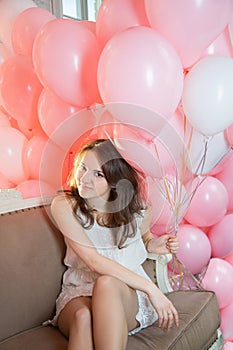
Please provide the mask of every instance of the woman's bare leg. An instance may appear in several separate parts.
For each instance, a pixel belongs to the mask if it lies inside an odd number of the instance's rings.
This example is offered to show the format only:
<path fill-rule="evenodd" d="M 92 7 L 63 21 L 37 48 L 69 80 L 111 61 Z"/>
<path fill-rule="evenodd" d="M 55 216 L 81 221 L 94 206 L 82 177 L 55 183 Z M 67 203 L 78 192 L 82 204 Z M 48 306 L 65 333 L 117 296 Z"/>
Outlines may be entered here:
<path fill-rule="evenodd" d="M 78 350 L 82 349 L 89 350 L 93 350 L 92 324 L 91 307 L 91 297 L 80 297 L 71 300 L 64 308 L 59 316 L 58 320 L 58 324 L 59 328 L 64 335 L 69 338 L 69 341 L 67 350 Z"/>
<path fill-rule="evenodd" d="M 138 326 L 138 323 L 135 317 L 138 311 L 138 299 L 135 291 L 119 280 L 110 276 L 102 276 L 97 279 L 94 287 L 92 299 L 93 334 L 94 338 L 95 350 L 125 350 L 126 348 L 128 337 L 128 332 Z"/>

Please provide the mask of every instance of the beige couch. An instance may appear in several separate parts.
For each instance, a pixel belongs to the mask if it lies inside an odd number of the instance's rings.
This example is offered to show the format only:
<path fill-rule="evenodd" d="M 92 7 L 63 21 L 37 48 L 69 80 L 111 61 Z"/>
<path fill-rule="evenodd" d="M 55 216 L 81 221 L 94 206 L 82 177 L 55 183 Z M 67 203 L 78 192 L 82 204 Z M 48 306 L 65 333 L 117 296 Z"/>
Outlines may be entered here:
<path fill-rule="evenodd" d="M 19 200 L 2 200 L 0 204 L 1 215 L 0 220 L 0 313 L 0 350 L 65 350 L 67 346 L 67 339 L 60 333 L 58 329 L 51 326 L 43 326 L 42 323 L 53 316 L 55 308 L 55 301 L 61 286 L 62 275 L 65 269 L 63 262 L 65 247 L 62 235 L 52 222 L 49 214 L 49 204 L 41 205 L 41 199 Z M 180 291 L 168 293 L 168 297 L 172 300 L 179 312 L 180 321 L 179 329 L 175 327 L 169 332 L 162 330 L 155 324 L 135 335 L 129 337 L 127 350 L 163 350 L 167 349 L 180 350 L 204 350 L 208 349 L 215 350 L 222 348 L 222 337 L 219 329 L 220 321 L 218 307 L 215 294 L 209 291 Z M 164 260 L 156 262 L 156 270 L 159 275 L 159 284 L 162 288 L 167 289 L 166 273 L 161 272 L 164 268 Z M 155 270 L 152 260 L 148 260 L 145 264 L 146 269 L 152 276 Z"/>

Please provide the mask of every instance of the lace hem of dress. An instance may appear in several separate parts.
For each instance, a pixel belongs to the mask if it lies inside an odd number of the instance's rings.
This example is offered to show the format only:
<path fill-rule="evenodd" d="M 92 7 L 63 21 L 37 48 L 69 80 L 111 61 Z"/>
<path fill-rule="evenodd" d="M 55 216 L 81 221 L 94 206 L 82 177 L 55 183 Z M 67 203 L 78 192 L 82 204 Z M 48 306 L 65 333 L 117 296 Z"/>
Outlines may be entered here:
<path fill-rule="evenodd" d="M 144 328 L 145 328 L 151 325 L 158 320 L 158 316 L 152 305 L 149 300 L 147 295 L 144 292 L 137 290 L 136 291 L 138 298 L 139 309 L 135 319 L 139 322 L 139 326 L 129 332 L 128 333 L 129 336 L 133 335 L 137 333 Z"/>

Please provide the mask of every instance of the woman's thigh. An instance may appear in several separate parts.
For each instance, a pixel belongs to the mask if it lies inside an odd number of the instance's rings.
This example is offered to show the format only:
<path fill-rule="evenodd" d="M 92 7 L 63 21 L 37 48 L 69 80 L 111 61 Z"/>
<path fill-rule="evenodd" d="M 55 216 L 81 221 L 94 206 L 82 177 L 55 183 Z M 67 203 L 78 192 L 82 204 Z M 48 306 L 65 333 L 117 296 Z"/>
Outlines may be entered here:
<path fill-rule="evenodd" d="M 92 310 L 91 301 L 91 297 L 76 297 L 78 298 L 74 298 L 69 301 L 61 312 L 58 318 L 58 326 L 59 328 L 65 336 L 69 337 L 69 334 L 72 322 L 74 322 L 75 316 L 80 310 L 83 310 L 85 314 L 85 311 L 91 315 L 91 308 Z"/>
<path fill-rule="evenodd" d="M 100 276 L 97 280 L 95 284 L 93 295 L 93 302 L 96 295 L 101 302 L 103 308 L 105 304 L 105 301 L 108 308 L 108 300 L 109 296 L 114 302 L 114 311 L 111 307 L 110 312 L 119 312 L 122 310 L 121 306 L 123 306 L 124 314 L 127 322 L 128 330 L 131 331 L 139 325 L 138 321 L 136 320 L 136 316 L 138 312 L 139 305 L 138 304 L 138 299 L 136 291 L 123 282 L 116 278 L 109 276 Z M 122 305 L 118 305 L 119 302 Z"/>

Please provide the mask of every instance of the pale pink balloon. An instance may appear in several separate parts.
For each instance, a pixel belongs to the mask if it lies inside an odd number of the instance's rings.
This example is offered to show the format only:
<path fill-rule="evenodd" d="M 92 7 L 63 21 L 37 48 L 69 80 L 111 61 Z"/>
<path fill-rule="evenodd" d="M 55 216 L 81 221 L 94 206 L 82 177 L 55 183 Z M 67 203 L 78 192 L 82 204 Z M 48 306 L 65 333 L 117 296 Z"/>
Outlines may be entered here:
<path fill-rule="evenodd" d="M 211 176 L 207 175 L 201 179 L 197 178 L 192 181 L 191 191 L 194 195 L 187 211 L 184 218 L 191 224 L 200 227 L 211 226 L 215 224 L 221 220 L 224 216 L 226 214 L 229 200 L 227 191 L 225 187 L 221 181 Z"/>
<path fill-rule="evenodd" d="M 228 140 L 232 147 L 233 145 L 233 122 L 231 125 L 227 127 L 226 132 L 226 136 Z"/>
<path fill-rule="evenodd" d="M 97 84 L 97 67 L 100 51 L 100 49 L 96 38 L 92 32 L 76 20 L 60 18 L 51 21 L 45 24 L 38 34 L 34 42 L 33 49 L 33 60 L 36 71 L 39 78 L 42 82 L 44 86 L 49 88 L 62 99 L 64 99 L 67 103 L 84 107 L 89 106 L 95 102 L 99 101 L 99 94 Z"/>
<path fill-rule="evenodd" d="M 56 189 L 51 186 L 51 184 L 37 180 L 32 179 L 30 180 L 24 181 L 17 185 L 16 189 L 21 192 L 22 198 L 24 199 L 40 197 L 47 196 L 51 196 L 56 194 Z"/>
<path fill-rule="evenodd" d="M 215 292 L 217 297 L 218 303 L 220 309 L 224 308 L 228 305 L 233 302 L 233 296 L 232 292 L 233 288 L 233 266 L 229 263 L 219 258 L 211 258 L 204 277 L 202 281 L 203 287 L 208 290 L 211 290 Z"/>
<path fill-rule="evenodd" d="M 205 268 L 209 261 L 211 256 L 211 248 L 210 243 L 207 236 L 202 230 L 194 226 L 187 224 L 179 225 L 178 231 L 179 245 L 179 250 L 177 254 L 178 259 L 189 269 L 191 273 L 196 274 L 201 272 L 203 268 Z"/>
<path fill-rule="evenodd" d="M 232 302 L 224 308 L 220 310 L 221 322 L 221 326 L 220 328 L 223 334 L 224 341 L 225 340 L 233 341 L 233 302 Z M 233 347 L 232 348 L 233 350 Z"/>
<path fill-rule="evenodd" d="M 0 187 L 1 189 L 5 189 L 14 188 L 15 186 L 15 184 L 14 184 L 10 181 L 1 173 L 0 174 Z"/>
<path fill-rule="evenodd" d="M 79 21 L 79 23 L 88 29 L 95 35 L 96 35 L 96 22 L 88 20 L 83 20 Z"/>
<path fill-rule="evenodd" d="M 11 52 L 4 44 L 0 42 L 0 65 L 9 57 L 11 56 Z"/>
<path fill-rule="evenodd" d="M 230 212 L 233 210 L 233 170 L 233 160 L 231 157 L 221 172 L 219 172 L 216 176 L 217 179 L 222 182 L 226 189 L 228 193 L 229 200 L 227 209 L 229 213 Z"/>
<path fill-rule="evenodd" d="M 228 341 L 226 342 L 225 342 L 223 347 L 222 350 L 233 350 L 233 342 L 229 341 Z"/>
<path fill-rule="evenodd" d="M 114 36 L 115 34 L 124 30 L 130 27 L 139 26 L 149 26 L 148 20 L 146 15 L 144 3 L 143 1 L 127 0 L 103 0 L 100 7 L 97 15 L 96 24 L 96 34 L 98 39 L 102 46 L 104 46 L 110 38 Z"/>
<path fill-rule="evenodd" d="M 28 179 L 28 170 L 26 165 L 23 161 L 24 157 L 25 148 L 28 141 L 26 137 L 18 130 L 11 127 L 0 127 L 0 172 L 11 182 L 17 184 L 23 181 Z"/>
<path fill-rule="evenodd" d="M 27 125 L 30 130 L 38 123 L 37 108 L 38 100 L 43 87 L 40 82 L 34 70 L 33 64 L 30 56 L 15 55 L 15 56 L 10 57 L 2 64 L 1 69 L 0 85 L 1 91 L 1 97 L 3 105 L 7 112 L 17 120 L 24 121 L 24 125 Z"/>
<path fill-rule="evenodd" d="M 192 65 L 199 59 L 202 53 L 217 37 L 224 29 L 227 25 L 230 19 L 230 15 L 233 8 L 231 0 L 216 1 L 208 0 L 203 1 L 195 0 L 180 0 L 176 1 L 164 0 L 145 0 L 146 13 L 151 26 L 158 30 L 165 38 L 171 42 L 181 58 L 184 68 L 190 67 Z"/>
<path fill-rule="evenodd" d="M 226 27 L 222 33 L 211 43 L 203 53 L 201 57 L 201 58 L 206 56 L 213 55 L 222 55 L 232 57 L 233 55 L 233 47 L 231 43 L 229 32 L 228 28 Z"/>
<path fill-rule="evenodd" d="M 105 46 L 100 57 L 98 69 L 98 84 L 101 97 L 105 103 L 116 102 L 127 103 L 147 108 L 160 114 L 167 118 L 171 116 L 177 107 L 181 97 L 183 86 L 183 69 L 179 58 L 172 45 L 155 30 L 147 27 L 137 26 L 121 32 L 112 37 Z"/>
<path fill-rule="evenodd" d="M 211 227 L 209 231 L 208 235 L 211 245 L 212 252 L 212 256 L 215 257 L 223 258 L 233 252 L 233 236 L 232 232 L 233 222 L 233 214 L 227 214 L 216 224 Z"/>
<path fill-rule="evenodd" d="M 21 12 L 28 8 L 35 7 L 37 7 L 34 1 L 30 0 L 1 0 L 0 3 L 0 39 L 11 51 L 12 47 L 11 37 L 13 25 L 16 18 Z"/>
<path fill-rule="evenodd" d="M 231 264 L 232 266 L 233 264 L 233 251 L 232 253 L 224 258 L 224 260 L 225 260 Z"/>
<path fill-rule="evenodd" d="M 158 179 L 153 179 L 148 183 L 149 191 L 149 201 L 152 207 L 152 219 L 153 232 L 158 234 L 166 232 L 174 232 L 176 223 L 180 223 L 187 209 L 187 205 L 186 201 L 187 195 L 186 188 L 176 177 L 169 174 L 165 174 L 162 178 Z"/>
<path fill-rule="evenodd" d="M 13 49 L 15 54 L 20 55 L 32 55 L 32 49 L 35 38 L 40 29 L 48 22 L 56 18 L 52 13 L 42 8 L 38 7 L 32 7 L 25 10 L 18 15 L 15 20 L 13 25 L 12 32 L 12 43 Z"/>
<path fill-rule="evenodd" d="M 40 164 L 41 158 L 47 142 L 48 142 L 48 138 L 45 134 L 41 133 L 38 133 L 31 137 L 26 146 L 25 151 L 25 161 L 27 164 L 29 171 L 29 177 L 32 179 L 39 179 L 39 174 Z"/>
<path fill-rule="evenodd" d="M 216 176 L 226 168 L 230 162 L 232 162 L 233 158 L 233 151 L 232 147 L 229 151 L 220 161 L 209 173 L 209 175 L 214 176 Z M 229 201 L 230 203 L 230 198 Z"/>
<path fill-rule="evenodd" d="M 0 124 L 1 128 L 3 126 L 7 126 L 11 127 L 11 125 L 9 117 L 4 113 L 0 110 Z"/>
<path fill-rule="evenodd" d="M 69 117 L 76 112 L 80 111 L 80 108 L 69 104 L 60 98 L 51 90 L 47 88 L 44 88 L 39 98 L 38 105 L 38 115 L 41 127 L 48 136 L 51 136 L 57 127 Z"/>

